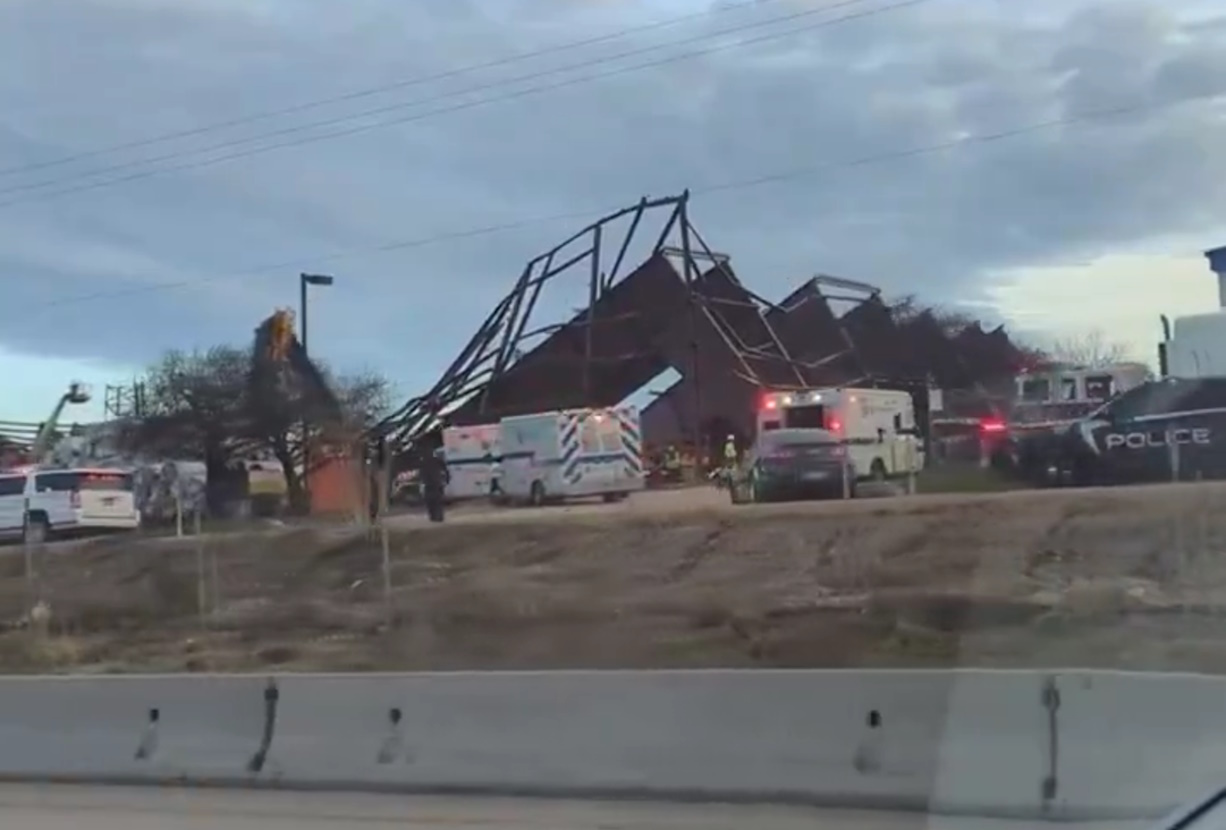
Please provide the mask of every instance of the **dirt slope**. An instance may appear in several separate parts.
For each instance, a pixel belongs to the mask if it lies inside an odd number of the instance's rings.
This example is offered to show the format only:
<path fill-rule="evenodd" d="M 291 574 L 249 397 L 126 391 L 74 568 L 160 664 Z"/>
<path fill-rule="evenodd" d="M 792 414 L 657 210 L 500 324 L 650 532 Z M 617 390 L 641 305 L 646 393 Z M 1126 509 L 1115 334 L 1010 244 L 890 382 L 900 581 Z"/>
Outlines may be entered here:
<path fill-rule="evenodd" d="M 111 540 L 42 554 L 35 584 L 27 585 L 20 548 L 0 558 L 0 614 L 11 626 L 0 638 L 0 670 L 339 670 L 611 666 L 1089 665 L 1214 670 L 1226 666 L 1226 622 L 1219 609 L 1226 594 L 1226 486 L 1190 485 L 1093 491 L 895 498 L 854 502 L 732 508 L 710 490 L 650 496 L 625 505 L 459 514 L 441 528 L 402 518 L 391 535 L 392 595 L 389 629 L 378 541 L 355 530 L 315 530 L 207 537 L 198 552 L 195 542 Z M 33 635 L 21 618 L 35 595 L 52 609 L 48 635 Z M 206 614 L 199 614 L 199 590 L 206 594 Z"/>

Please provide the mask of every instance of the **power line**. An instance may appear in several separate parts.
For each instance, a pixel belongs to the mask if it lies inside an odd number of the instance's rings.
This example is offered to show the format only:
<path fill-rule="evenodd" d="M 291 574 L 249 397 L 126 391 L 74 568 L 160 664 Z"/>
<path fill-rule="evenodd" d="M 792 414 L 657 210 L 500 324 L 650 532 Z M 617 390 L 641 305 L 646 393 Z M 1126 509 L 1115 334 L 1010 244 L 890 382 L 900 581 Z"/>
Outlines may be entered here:
<path fill-rule="evenodd" d="M 843 169 L 850 169 L 893 161 L 902 161 L 949 151 L 973 145 L 993 143 L 1043 131 L 1192 103 L 1214 100 L 1221 96 L 1209 95 L 1158 104 L 1142 104 L 1091 111 L 993 132 L 964 136 L 953 140 L 772 173 L 749 178 L 709 184 L 690 190 L 696 195 L 735 191 L 793 180 Z M 216 282 L 313 266 L 354 256 L 421 247 L 442 242 L 475 237 L 557 221 L 586 218 L 616 209 L 606 205 L 439 233 L 417 238 L 251 268 L 206 278 L 131 287 L 72 296 L 22 308 L 23 319 L 29 319 L 32 312 L 81 303 L 191 287 Z"/>
<path fill-rule="evenodd" d="M 432 83 L 470 73 L 509 65 L 549 55 L 597 45 L 637 34 L 641 34 L 691 21 L 768 4 L 778 0 L 749 0 L 745 2 L 672 17 L 652 23 L 622 29 L 606 34 L 514 54 L 485 62 L 470 64 L 431 74 L 418 76 L 282 108 L 262 111 L 248 115 L 173 132 L 169 132 L 64 156 L 56 159 L 0 169 L 0 176 L 7 176 L 60 166 L 82 160 L 194 136 L 374 96 L 401 89 Z"/>
<path fill-rule="evenodd" d="M 78 175 L 0 188 L 0 195 L 31 191 L 118 171 L 218 151 L 315 129 L 341 125 L 357 120 L 481 92 L 691 43 L 704 41 L 774 24 L 790 22 L 844 7 L 858 5 L 869 0 L 844 0 L 833 4 L 706 33 L 669 43 L 636 48 L 611 55 L 429 96 L 217 143 L 209 146 L 115 164 Z M 0 207 L 55 198 L 61 195 L 99 188 L 167 173 L 207 166 L 253 155 L 416 121 L 461 110 L 521 97 L 707 54 L 721 49 L 695 51 L 601 73 L 597 73 L 500 96 L 495 96 L 397 119 L 361 125 L 356 128 L 246 150 L 169 167 L 146 171 L 100 182 L 87 183 L 52 192 L 0 203 Z M 894 9 L 888 6 L 763 38 L 725 45 L 721 48 L 733 48 L 842 22 Z M 898 6 L 914 5 L 928 0 L 911 0 Z"/>
<path fill-rule="evenodd" d="M 0 208 L 57 198 L 61 196 L 112 186 L 168 173 L 196 169 L 287 148 L 325 141 L 525 97 L 720 52 L 766 42 L 930 2 L 926 0 L 905 0 L 896 3 L 763 35 L 658 58 L 653 60 L 572 78 L 401 117 L 355 126 L 321 135 L 313 135 L 150 170 L 145 170 L 98 182 L 89 182 L 0 202 Z M 0 189 L 0 196 L 38 189 L 120 170 L 192 156 L 324 127 L 342 125 L 360 119 L 561 73 L 619 60 L 636 55 L 695 42 L 705 41 L 775 24 L 791 22 L 842 7 L 859 4 L 866 0 L 844 0 L 838 3 L 759 21 L 660 45 L 639 48 L 596 59 L 445 93 L 418 100 L 389 105 L 344 116 L 288 127 L 254 136 L 222 142 L 208 147 L 113 165 L 79 176 L 37 182 Z"/>

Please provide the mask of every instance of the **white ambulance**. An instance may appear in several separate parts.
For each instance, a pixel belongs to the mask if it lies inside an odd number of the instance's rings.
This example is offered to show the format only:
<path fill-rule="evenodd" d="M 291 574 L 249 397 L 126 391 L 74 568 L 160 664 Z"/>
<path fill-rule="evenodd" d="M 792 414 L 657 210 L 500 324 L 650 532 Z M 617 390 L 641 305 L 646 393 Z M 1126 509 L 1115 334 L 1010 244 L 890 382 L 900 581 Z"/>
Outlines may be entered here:
<path fill-rule="evenodd" d="M 484 499 L 498 497 L 501 453 L 500 440 L 501 429 L 499 423 L 447 428 L 443 430 L 443 457 L 448 473 L 446 496 L 449 500 Z"/>
<path fill-rule="evenodd" d="M 883 480 L 919 472 L 923 465 L 923 454 L 915 418 L 914 402 L 909 392 L 895 390 L 839 387 L 821 389 L 769 392 L 763 396 L 757 418 L 758 433 L 778 429 L 825 429 L 837 435 L 846 442 L 848 456 L 857 478 Z"/>
<path fill-rule="evenodd" d="M 634 407 L 556 411 L 504 418 L 501 422 L 501 490 L 507 500 L 535 504 L 601 495 L 606 501 L 617 501 L 645 486 L 639 411 Z"/>

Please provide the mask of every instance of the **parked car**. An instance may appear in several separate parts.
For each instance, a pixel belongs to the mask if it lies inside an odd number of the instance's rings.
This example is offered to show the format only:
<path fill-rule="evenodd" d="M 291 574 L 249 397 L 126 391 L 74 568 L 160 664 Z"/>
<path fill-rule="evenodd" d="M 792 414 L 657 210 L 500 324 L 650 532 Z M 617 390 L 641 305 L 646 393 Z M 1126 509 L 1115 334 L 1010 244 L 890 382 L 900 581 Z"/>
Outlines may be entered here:
<path fill-rule="evenodd" d="M 854 497 L 856 485 L 856 473 L 848 457 L 845 446 L 835 433 L 821 429 L 780 429 L 761 433 L 735 473 L 730 491 L 732 502 L 738 504 L 784 500 L 843 497 L 846 488 L 848 495 Z"/>

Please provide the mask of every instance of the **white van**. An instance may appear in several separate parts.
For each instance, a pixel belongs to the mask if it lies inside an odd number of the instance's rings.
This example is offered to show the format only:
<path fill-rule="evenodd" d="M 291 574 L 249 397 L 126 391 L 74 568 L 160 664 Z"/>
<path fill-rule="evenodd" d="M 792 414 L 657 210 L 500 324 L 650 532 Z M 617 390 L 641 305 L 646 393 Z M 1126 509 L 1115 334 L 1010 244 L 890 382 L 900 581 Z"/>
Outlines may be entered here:
<path fill-rule="evenodd" d="M 443 456 L 447 469 L 446 495 L 448 499 L 460 500 L 497 497 L 499 493 L 499 481 L 501 454 L 500 441 L 500 425 L 496 423 L 470 426 L 445 428 L 443 432 Z"/>
<path fill-rule="evenodd" d="M 767 393 L 761 402 L 757 422 L 759 433 L 779 429 L 824 429 L 833 433 L 846 443 L 848 457 L 858 479 L 879 479 L 904 476 L 919 471 L 923 465 L 923 452 L 919 441 L 913 399 L 907 391 L 869 388 L 839 387 Z"/>
<path fill-rule="evenodd" d="M 76 468 L 72 469 L 34 469 L 0 472 L 0 536 L 23 538 L 34 543 L 58 536 L 83 535 L 95 532 L 138 529 L 141 523 L 141 516 L 135 502 L 133 473 L 129 470 Z"/>
<path fill-rule="evenodd" d="M 534 504 L 584 497 L 601 496 L 607 501 L 617 501 L 645 486 L 639 412 L 633 407 L 556 411 L 504 418 L 501 422 L 501 489 L 506 499 Z"/>

